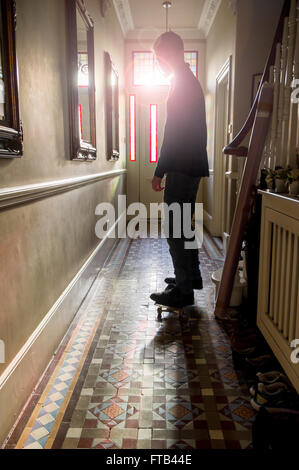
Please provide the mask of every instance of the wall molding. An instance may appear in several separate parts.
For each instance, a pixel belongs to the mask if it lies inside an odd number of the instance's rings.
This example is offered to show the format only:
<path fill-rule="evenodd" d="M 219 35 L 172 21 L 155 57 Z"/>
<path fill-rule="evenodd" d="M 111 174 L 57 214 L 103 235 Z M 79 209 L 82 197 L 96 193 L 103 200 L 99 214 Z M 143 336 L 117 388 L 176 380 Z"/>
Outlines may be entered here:
<path fill-rule="evenodd" d="M 124 36 L 126 36 L 129 31 L 134 29 L 134 25 L 131 10 L 130 5 L 128 0 L 113 0 L 113 2 L 117 17 L 119 21 Z"/>
<path fill-rule="evenodd" d="M 127 173 L 127 169 L 119 169 L 106 172 L 98 173 L 92 175 L 88 175 L 39 183 L 12 187 L 0 189 L 0 209 L 9 207 L 32 201 L 38 199 L 55 195 L 67 191 L 79 188 L 80 187 L 89 184 L 123 175 Z"/>
<path fill-rule="evenodd" d="M 205 1 L 202 13 L 198 24 L 198 28 L 204 35 L 206 37 L 208 36 L 210 29 L 214 21 L 219 8 L 221 3 L 221 0 L 205 0 Z"/>
<path fill-rule="evenodd" d="M 0 376 L 0 413 L 1 419 L 0 440 L 0 448 L 3 441 L 9 434 L 29 396 L 32 392 L 34 387 L 48 364 L 67 331 L 82 302 L 94 281 L 115 243 L 115 239 L 108 237 L 115 230 L 119 223 L 122 228 L 122 220 L 126 218 L 126 212 L 124 210 L 104 238 L 99 242 L 91 254 L 77 273 L 19 351 Z"/>

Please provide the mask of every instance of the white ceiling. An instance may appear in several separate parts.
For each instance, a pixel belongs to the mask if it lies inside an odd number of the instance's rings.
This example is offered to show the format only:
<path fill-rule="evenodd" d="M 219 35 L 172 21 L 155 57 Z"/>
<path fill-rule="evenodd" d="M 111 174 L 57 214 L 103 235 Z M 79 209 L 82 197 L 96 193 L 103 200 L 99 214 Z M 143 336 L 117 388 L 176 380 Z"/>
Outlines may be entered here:
<path fill-rule="evenodd" d="M 166 10 L 162 5 L 164 0 L 112 0 L 124 34 L 127 39 L 152 39 L 157 37 L 157 35 L 165 31 L 166 18 L 165 14 Z M 169 9 L 169 27 L 181 35 L 183 39 L 200 39 L 206 37 L 215 17 L 222 0 L 172 0 L 172 5 Z"/>
<path fill-rule="evenodd" d="M 163 0 L 129 0 L 130 7 L 134 25 L 138 29 L 143 28 L 147 29 L 156 28 L 165 28 L 165 16 L 166 10 L 162 6 Z M 200 17 L 202 12 L 204 0 L 172 0 L 172 5 L 169 9 L 169 26 L 174 29 L 179 28 L 197 28 Z"/>

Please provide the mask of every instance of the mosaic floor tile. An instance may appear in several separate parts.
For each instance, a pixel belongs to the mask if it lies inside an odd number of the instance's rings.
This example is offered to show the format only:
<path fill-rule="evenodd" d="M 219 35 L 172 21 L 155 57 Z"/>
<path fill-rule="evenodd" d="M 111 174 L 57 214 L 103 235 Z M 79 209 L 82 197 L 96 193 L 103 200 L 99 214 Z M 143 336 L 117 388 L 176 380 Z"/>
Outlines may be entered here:
<path fill-rule="evenodd" d="M 160 405 L 154 409 L 155 413 L 168 422 L 172 424 L 175 428 L 182 429 L 189 423 L 196 419 L 204 411 L 193 404 L 185 398 L 181 397 L 175 397 L 168 402 Z"/>
<path fill-rule="evenodd" d="M 223 413 L 226 417 L 230 417 L 233 421 L 242 425 L 248 428 L 251 428 L 255 414 L 255 413 L 249 402 L 249 399 L 237 398 L 229 403 L 223 408 L 219 410 L 222 415 Z"/>
<path fill-rule="evenodd" d="M 116 426 L 128 418 L 132 417 L 137 411 L 137 409 L 120 399 L 115 398 L 98 404 L 92 404 L 89 408 L 89 412 L 97 418 L 101 422 L 110 428 Z"/>

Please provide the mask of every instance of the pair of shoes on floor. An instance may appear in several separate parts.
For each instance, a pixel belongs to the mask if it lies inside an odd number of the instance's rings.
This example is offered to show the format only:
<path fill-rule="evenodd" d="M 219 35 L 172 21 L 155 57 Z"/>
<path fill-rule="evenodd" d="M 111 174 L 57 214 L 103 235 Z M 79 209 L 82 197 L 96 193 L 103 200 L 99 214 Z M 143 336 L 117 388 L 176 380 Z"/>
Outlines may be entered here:
<path fill-rule="evenodd" d="M 256 374 L 257 380 L 258 383 L 262 383 L 266 385 L 269 385 L 274 383 L 281 382 L 285 383 L 287 385 L 291 386 L 291 384 L 289 380 L 286 375 L 285 376 L 282 372 L 275 370 L 271 371 L 265 373 L 259 372 Z"/>
<path fill-rule="evenodd" d="M 252 397 L 250 401 L 252 407 L 257 411 L 264 407 L 274 409 L 285 409 L 290 407 L 292 393 L 289 387 L 283 382 L 278 381 L 273 383 L 267 384 L 260 382 L 256 385 L 253 385 L 249 390 Z"/>
<path fill-rule="evenodd" d="M 258 371 L 265 372 L 276 369 L 277 367 L 277 362 L 264 346 L 263 344 L 258 344 L 252 351 L 250 347 L 248 350 L 244 350 L 240 353 L 239 351 L 232 349 L 232 356 L 235 366 L 240 369 L 244 371 L 247 375 L 251 377 L 255 377 Z"/>
<path fill-rule="evenodd" d="M 271 370 L 271 369 L 270 365 L 275 363 L 275 360 L 273 356 L 264 349 L 255 348 L 254 352 L 250 354 L 247 355 L 245 359 L 246 365 L 250 368 L 256 368 L 257 371 L 265 372 Z"/>
<path fill-rule="evenodd" d="M 247 340 L 249 337 L 250 339 L 254 337 L 256 338 L 258 337 L 258 333 L 256 329 L 252 328 L 243 328 L 239 325 L 236 325 L 234 329 L 231 332 L 230 337 L 233 338 L 238 338 L 241 340 Z"/>
<path fill-rule="evenodd" d="M 163 292 L 157 293 L 152 293 L 149 297 L 157 303 L 157 304 L 169 307 L 178 308 L 182 308 L 186 306 L 194 305 L 194 296 L 193 292 L 190 294 L 185 295 L 174 285 L 169 285 Z"/>
<path fill-rule="evenodd" d="M 237 329 L 231 333 L 230 338 L 232 349 L 237 353 L 244 356 L 251 357 L 260 355 L 260 352 L 263 352 L 264 339 L 256 330 L 252 328 L 247 328 L 249 329 L 241 330 Z"/>
<path fill-rule="evenodd" d="M 258 336 L 255 334 L 241 335 L 238 333 L 233 333 L 230 338 L 232 347 L 233 350 L 240 354 L 243 354 L 247 355 L 253 353 L 258 343 Z"/>
<path fill-rule="evenodd" d="M 199 278 L 192 281 L 192 288 L 195 290 L 199 290 L 203 289 L 203 283 L 202 278 Z M 165 283 L 171 285 L 175 285 L 176 282 L 174 277 L 166 277 L 164 281 Z"/>

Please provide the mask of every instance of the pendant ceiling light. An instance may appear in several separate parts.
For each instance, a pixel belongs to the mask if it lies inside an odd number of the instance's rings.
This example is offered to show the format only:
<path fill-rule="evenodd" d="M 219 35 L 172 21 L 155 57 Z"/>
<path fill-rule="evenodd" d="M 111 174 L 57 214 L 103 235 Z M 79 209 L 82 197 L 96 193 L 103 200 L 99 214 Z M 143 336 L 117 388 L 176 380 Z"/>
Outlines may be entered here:
<path fill-rule="evenodd" d="M 162 5 L 163 5 L 163 6 L 166 10 L 166 31 L 169 31 L 168 16 L 168 11 L 171 6 L 172 6 L 172 2 L 170 1 L 164 1 Z"/>

